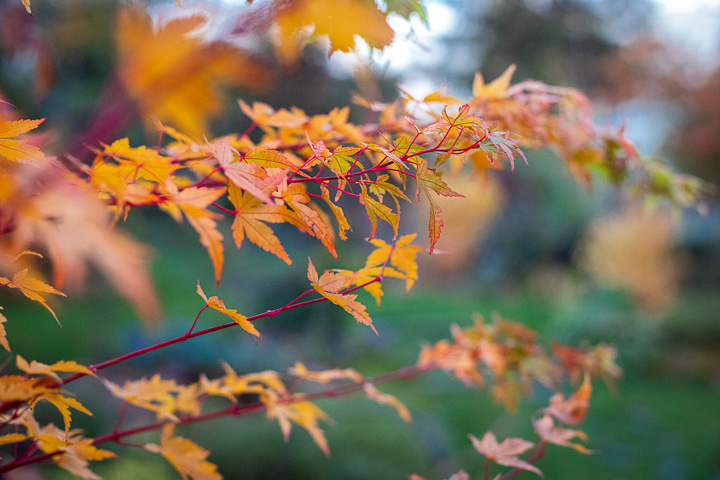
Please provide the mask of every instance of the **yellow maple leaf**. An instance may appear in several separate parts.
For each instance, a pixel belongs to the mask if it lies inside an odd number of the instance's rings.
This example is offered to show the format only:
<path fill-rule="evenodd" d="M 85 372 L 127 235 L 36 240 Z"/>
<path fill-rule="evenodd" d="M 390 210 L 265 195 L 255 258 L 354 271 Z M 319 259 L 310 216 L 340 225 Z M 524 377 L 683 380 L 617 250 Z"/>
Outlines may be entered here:
<path fill-rule="evenodd" d="M 110 392 L 113 395 L 139 407 L 155 412 L 157 415 L 158 419 L 163 419 L 178 420 L 174 412 L 176 405 L 174 394 L 177 389 L 177 385 L 175 381 L 162 379 L 159 374 L 155 374 L 149 380 L 144 377 L 136 381 L 126 381 L 122 387 L 104 378 L 103 382 Z"/>
<path fill-rule="evenodd" d="M 36 128 L 44 119 L 26 120 L 8 121 L 0 122 L 0 156 L 14 162 L 25 162 L 33 160 L 43 157 L 42 153 L 38 148 L 23 141 L 13 138 Z"/>
<path fill-rule="evenodd" d="M 350 279 L 341 274 L 332 272 L 324 272 L 320 278 L 310 258 L 307 275 L 314 289 L 331 302 L 341 307 L 347 312 L 351 314 L 357 321 L 370 327 L 378 335 L 379 335 L 372 322 L 372 320 L 366 311 L 366 306 L 356 301 L 357 295 L 337 293 L 348 285 Z"/>
<path fill-rule="evenodd" d="M 370 242 L 377 247 L 368 257 L 366 261 L 366 268 L 386 264 L 389 257 L 389 263 L 405 276 L 406 282 L 406 290 L 408 293 L 418 278 L 418 268 L 416 260 L 417 254 L 425 249 L 421 246 L 411 245 L 417 234 L 410 234 L 400 237 L 393 246 L 380 239 L 371 239 Z"/>
<path fill-rule="evenodd" d="M 504 71 L 502 75 L 488 84 L 485 84 L 482 74 L 480 72 L 476 73 L 473 83 L 473 95 L 475 98 L 488 99 L 497 99 L 502 98 L 510 85 L 511 78 L 516 69 L 516 65 L 512 64 Z"/>
<path fill-rule="evenodd" d="M 260 334 L 253 324 L 247 320 L 247 317 L 238 313 L 237 310 L 229 309 L 225 306 L 224 301 L 216 296 L 213 296 L 208 299 L 201 288 L 198 280 L 197 287 L 197 292 L 203 299 L 209 307 L 233 319 L 237 323 L 246 331 L 259 338 Z"/>
<path fill-rule="evenodd" d="M 4 277 L 0 277 L 0 285 L 19 289 L 25 296 L 43 305 L 53 316 L 59 324 L 59 320 L 52 308 L 48 305 L 43 293 L 50 293 L 63 296 L 67 296 L 65 294 L 51 286 L 46 284 L 40 280 L 29 275 L 29 269 L 26 268 L 14 274 L 12 281 Z"/>
<path fill-rule="evenodd" d="M 328 419 L 328 415 L 314 404 L 310 402 L 304 401 L 305 402 L 283 403 L 279 402 L 268 406 L 268 418 L 277 418 L 286 442 L 288 441 L 291 429 L 291 422 L 295 422 L 306 430 L 311 436 L 315 442 L 325 455 L 329 456 L 330 453 L 327 441 L 323 432 L 318 425 L 318 420 L 324 420 Z"/>
<path fill-rule="evenodd" d="M 293 0 L 285 3 L 285 7 L 278 13 L 276 20 L 278 31 L 276 49 L 282 60 L 289 64 L 297 60 L 301 49 L 308 37 L 327 35 L 331 51 L 341 50 L 347 52 L 352 51 L 355 46 L 355 36 L 362 37 L 371 48 L 383 48 L 391 43 L 394 33 L 387 23 L 385 16 L 378 8 L 374 1 L 358 0 Z"/>
<path fill-rule="evenodd" d="M 17 367 L 28 375 L 42 375 L 50 377 L 59 382 L 61 380 L 56 372 L 68 372 L 83 373 L 89 375 L 94 375 L 94 372 L 82 365 L 81 365 L 74 361 L 60 361 L 53 364 L 49 365 L 33 360 L 29 364 L 24 358 L 17 354 L 16 359 L 16 363 Z"/>
<path fill-rule="evenodd" d="M 210 452 L 196 444 L 190 440 L 179 436 L 174 436 L 175 424 L 168 424 L 164 426 L 161 434 L 160 445 L 151 444 L 147 444 L 143 447 L 149 451 L 162 454 L 173 466 L 180 474 L 184 480 L 222 480 L 222 476 L 217 471 L 217 466 L 207 461 Z"/>

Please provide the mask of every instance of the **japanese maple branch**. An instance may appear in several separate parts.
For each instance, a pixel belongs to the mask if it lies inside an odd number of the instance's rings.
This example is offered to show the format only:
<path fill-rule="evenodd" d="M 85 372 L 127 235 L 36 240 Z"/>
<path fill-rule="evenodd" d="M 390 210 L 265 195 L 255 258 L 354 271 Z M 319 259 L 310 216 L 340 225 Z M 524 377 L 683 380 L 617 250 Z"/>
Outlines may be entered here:
<path fill-rule="evenodd" d="M 195 332 L 191 330 L 184 334 L 172 339 L 152 345 L 143 348 L 88 367 L 93 373 L 135 357 L 178 343 L 200 336 L 239 325 L 233 321 Z M 246 320 L 251 322 L 262 318 L 275 316 L 287 310 L 301 307 L 328 300 L 324 297 L 297 303 L 290 303 L 282 307 L 251 316 Z M 382 281 L 382 276 L 378 276 L 360 285 L 345 290 L 343 294 L 350 293 L 371 284 Z M 87 375 L 86 373 L 76 373 L 59 382 L 57 386 L 63 386 Z M 7 405 L 1 405 L 0 411 L 7 411 Z M 315 290 L 309 289 L 298 298 Z"/>

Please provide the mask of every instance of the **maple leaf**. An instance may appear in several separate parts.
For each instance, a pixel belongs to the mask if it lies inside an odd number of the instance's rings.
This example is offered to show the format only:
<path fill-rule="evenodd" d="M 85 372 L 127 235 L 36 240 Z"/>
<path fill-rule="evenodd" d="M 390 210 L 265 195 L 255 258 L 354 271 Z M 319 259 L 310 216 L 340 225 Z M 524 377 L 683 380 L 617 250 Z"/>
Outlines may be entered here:
<path fill-rule="evenodd" d="M 368 398 L 380 404 L 393 406 L 397 411 L 399 415 L 404 421 L 409 422 L 411 421 L 411 416 L 410 412 L 404 404 L 398 400 L 395 396 L 381 392 L 372 384 L 368 382 L 363 384 L 363 388 Z"/>
<path fill-rule="evenodd" d="M 149 380 L 144 377 L 136 381 L 126 381 L 122 387 L 106 379 L 102 380 L 106 387 L 112 395 L 136 406 L 155 412 L 159 420 L 160 419 L 178 420 L 175 414 L 176 403 L 173 394 L 177 388 L 177 383 L 173 380 L 163 380 L 159 374 L 155 374 Z"/>
<path fill-rule="evenodd" d="M 230 138 L 226 137 L 212 144 L 211 152 L 218 161 L 226 176 L 237 186 L 270 205 L 275 205 L 274 200 L 269 197 L 257 184 L 268 177 L 260 165 L 254 163 L 246 163 L 242 161 L 236 162 L 235 156 L 240 154 L 230 146 L 229 139 Z"/>
<path fill-rule="evenodd" d="M 17 354 L 16 359 L 16 366 L 28 375 L 42 375 L 50 377 L 59 382 L 62 381 L 56 372 L 70 372 L 81 373 L 94 376 L 94 372 L 88 368 L 73 361 L 60 361 L 53 364 L 49 365 L 33 360 L 29 364 L 24 358 Z"/>
<path fill-rule="evenodd" d="M 39 159 L 43 157 L 42 152 L 38 148 L 23 141 L 14 138 L 38 127 L 45 119 L 35 120 L 26 120 L 6 121 L 0 122 L 0 156 L 14 162 L 26 162 Z"/>
<path fill-rule="evenodd" d="M 563 393 L 557 393 L 551 397 L 549 407 L 543 410 L 548 414 L 560 421 L 572 425 L 576 425 L 581 422 L 585 415 L 589 406 L 589 401 L 592 389 L 590 379 L 590 375 L 585 374 L 583 383 L 571 396 L 565 399 Z"/>
<path fill-rule="evenodd" d="M 304 42 L 309 35 L 309 29 L 315 36 L 328 35 L 331 51 L 339 50 L 348 52 L 354 49 L 356 35 L 362 37 L 370 47 L 381 48 L 390 44 L 394 35 L 393 30 L 388 25 L 384 15 L 373 2 L 357 0 L 291 0 L 277 13 L 276 22 L 278 27 L 277 50 L 281 58 L 287 63 L 294 63 Z"/>
<path fill-rule="evenodd" d="M 289 222 L 304 228 L 304 226 L 296 214 L 285 207 L 265 204 L 258 198 L 247 192 L 242 192 L 237 186 L 229 185 L 229 199 L 235 208 L 235 218 L 231 227 L 236 245 L 239 249 L 245 237 L 253 243 L 265 250 L 275 255 L 289 265 L 292 261 L 271 228 L 266 223 L 276 223 Z"/>
<path fill-rule="evenodd" d="M 27 297 L 34 301 L 36 301 L 45 307 L 53 316 L 60 325 L 58 318 L 50 306 L 48 305 L 43 293 L 50 293 L 63 296 L 67 296 L 65 294 L 51 286 L 46 284 L 40 280 L 29 275 L 29 269 L 26 268 L 14 274 L 12 281 L 4 277 L 0 277 L 0 285 L 18 289 Z"/>
<path fill-rule="evenodd" d="M 328 419 L 327 414 L 311 402 L 303 401 L 304 402 L 284 403 L 280 402 L 273 405 L 268 406 L 268 418 L 277 418 L 285 440 L 287 443 L 291 430 L 291 422 L 295 422 L 306 430 L 311 436 L 316 444 L 323 452 L 326 456 L 330 455 L 327 439 L 318 424 L 318 420 L 324 420 Z"/>
<path fill-rule="evenodd" d="M 510 85 L 511 79 L 516 69 L 516 65 L 512 64 L 506 69 L 501 76 L 494 80 L 489 84 L 485 84 L 482 74 L 478 72 L 475 76 L 472 87 L 474 97 L 493 100 L 504 97 L 507 90 Z"/>
<path fill-rule="evenodd" d="M 532 442 L 518 438 L 508 438 L 499 444 L 494 434 L 488 431 L 481 440 L 470 434 L 469 436 L 475 449 L 487 458 L 500 465 L 518 468 L 532 472 L 542 476 L 542 472 L 535 466 L 517 457 L 534 446 Z"/>
<path fill-rule="evenodd" d="M 208 211 L 206 208 L 225 193 L 226 188 L 189 187 L 180 191 L 174 183 L 168 179 L 165 184 L 165 188 L 168 194 L 169 201 L 162 203 L 160 206 L 170 213 L 178 222 L 181 218 L 180 211 L 184 213 L 190 224 L 200 235 L 201 244 L 206 247 L 214 267 L 216 286 L 220 282 L 224 260 L 223 235 L 218 231 L 215 219 L 222 218 L 218 214 Z"/>
<path fill-rule="evenodd" d="M 7 333 L 5 328 L 4 323 L 7 322 L 7 318 L 0 312 L 0 344 L 9 352 L 11 351 L 7 337 Z M 0 306 L 0 311 L 4 308 Z"/>
<path fill-rule="evenodd" d="M 329 219 L 321 211 L 313 209 L 310 204 L 310 199 L 306 192 L 305 187 L 298 183 L 292 183 L 283 193 L 283 198 L 287 205 L 295 212 L 302 223 L 307 227 L 303 230 L 318 238 L 332 255 L 336 258 L 338 257 L 333 241 L 333 231 L 329 225 Z"/>
<path fill-rule="evenodd" d="M 28 439 L 27 435 L 14 433 L 12 434 L 7 434 L 0 436 L 0 445 L 3 445 L 11 443 L 18 443 Z"/>
<path fill-rule="evenodd" d="M 361 184 L 361 194 L 359 198 L 360 202 L 365 208 L 371 223 L 371 230 L 369 238 L 374 239 L 377 229 L 377 221 L 378 217 L 392 226 L 395 237 L 392 239 L 397 238 L 399 222 L 399 215 L 393 212 L 391 208 L 376 200 L 369 195 L 364 184 Z"/>
<path fill-rule="evenodd" d="M 51 423 L 40 428 L 34 419 L 25 418 L 24 422 L 31 436 L 42 451 L 46 453 L 62 452 L 52 456 L 53 461 L 59 466 L 79 478 L 91 480 L 103 480 L 88 468 L 89 462 L 115 457 L 116 453 L 106 450 L 99 449 L 93 445 L 93 439 L 83 437 L 80 430 L 73 430 L 69 432 L 64 432 Z"/>
<path fill-rule="evenodd" d="M 222 476 L 217 471 L 217 466 L 207 461 L 210 452 L 196 444 L 190 440 L 179 436 L 174 436 L 175 424 L 168 424 L 164 426 L 161 434 L 160 445 L 150 444 L 145 444 L 144 448 L 149 451 L 162 454 L 173 466 L 180 474 L 184 480 L 222 480 Z"/>
<path fill-rule="evenodd" d="M 351 314 L 357 321 L 371 327 L 374 332 L 379 335 L 372 323 L 372 320 L 366 311 L 366 306 L 356 301 L 357 295 L 337 293 L 346 288 L 349 280 L 346 276 L 336 273 L 326 271 L 320 278 L 310 258 L 309 263 L 307 276 L 315 290 L 331 302 L 341 307 L 347 312 Z"/>
<path fill-rule="evenodd" d="M 569 441 L 576 437 L 584 441 L 588 441 L 585 433 L 579 430 L 567 429 L 559 426 L 555 426 L 553 418 L 548 414 L 537 420 L 533 421 L 533 426 L 535 431 L 544 441 L 558 445 L 575 449 L 580 453 L 589 454 L 593 452 L 582 445 Z"/>
<path fill-rule="evenodd" d="M 388 266 L 374 266 L 370 267 L 365 267 L 355 272 L 342 270 L 337 270 L 337 272 L 350 278 L 352 285 L 362 285 L 375 279 L 381 276 L 386 277 L 391 277 L 407 279 L 406 275 Z M 381 304 L 381 298 L 384 294 L 382 288 L 382 282 L 376 281 L 362 287 L 374 297 L 378 306 Z"/>
<path fill-rule="evenodd" d="M 418 187 L 417 188 L 416 198 L 419 199 L 420 191 L 424 193 L 430 204 L 429 232 L 430 242 L 429 254 L 432 254 L 436 242 L 440 235 L 440 232 L 443 226 L 443 222 L 440 216 L 442 211 L 431 193 L 431 190 L 438 194 L 449 197 L 462 197 L 464 196 L 450 189 L 442 179 L 438 173 L 428 168 L 426 159 L 418 161 L 416 177 Z"/>
<path fill-rule="evenodd" d="M 304 379 L 310 380 L 322 383 L 327 383 L 334 380 L 343 379 L 349 379 L 355 382 L 363 381 L 363 376 L 353 369 L 334 369 L 317 372 L 308 371 L 305 365 L 300 362 L 296 362 L 294 367 L 289 369 L 289 373 Z"/>
<path fill-rule="evenodd" d="M 334 215 L 338 223 L 338 227 L 339 235 L 342 240 L 347 240 L 347 236 L 345 232 L 352 229 L 351 228 L 346 218 L 343 209 L 337 205 L 330 200 L 329 192 L 327 188 L 323 183 L 320 187 L 323 200 L 327 203 Z"/>
<path fill-rule="evenodd" d="M 388 244 L 380 239 L 371 239 L 370 242 L 377 247 L 368 257 L 366 261 L 366 268 L 373 266 L 382 265 L 386 264 L 388 257 L 390 264 L 403 274 L 406 281 L 406 290 L 408 293 L 418 278 L 418 268 L 416 260 L 417 254 L 425 249 L 421 246 L 411 245 L 417 234 L 409 234 L 401 237 L 392 245 Z"/>
<path fill-rule="evenodd" d="M 121 9 L 118 15 L 116 40 L 119 57 L 118 64 L 119 77 L 130 96 L 135 99 L 147 119 L 155 119 L 172 124 L 193 137 L 201 138 L 207 130 L 208 118 L 223 111 L 223 104 L 219 91 L 221 84 L 259 89 L 265 85 L 266 69 L 256 60 L 250 60 L 238 49 L 226 44 L 206 42 L 201 35 L 193 34 L 206 24 L 207 19 L 203 14 L 169 20 L 162 16 L 157 19 L 158 28 L 154 28 L 153 21 L 143 8 L 133 5 Z"/>
<path fill-rule="evenodd" d="M 28 14 L 32 15 L 30 0 L 21 0 L 22 3 L 26 10 Z"/>
<path fill-rule="evenodd" d="M 224 300 L 220 299 L 216 296 L 213 296 L 208 299 L 201 288 L 198 280 L 197 287 L 197 292 L 205 301 L 208 306 L 217 311 L 233 319 L 237 323 L 246 331 L 259 338 L 260 334 L 251 322 L 248 321 L 246 316 L 237 313 L 237 310 L 229 309 L 225 307 Z"/>

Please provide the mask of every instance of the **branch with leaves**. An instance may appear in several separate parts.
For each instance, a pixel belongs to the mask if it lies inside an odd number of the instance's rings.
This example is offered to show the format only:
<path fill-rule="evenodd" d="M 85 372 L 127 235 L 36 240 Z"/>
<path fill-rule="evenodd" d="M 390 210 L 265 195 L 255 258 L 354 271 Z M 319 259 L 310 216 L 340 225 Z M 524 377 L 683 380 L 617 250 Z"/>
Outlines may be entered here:
<path fill-rule="evenodd" d="M 293 424 L 303 427 L 326 456 L 331 451 L 319 422 L 328 417 L 315 403 L 362 392 L 374 402 L 392 406 L 406 422 L 412 415 L 399 398 L 379 391 L 378 384 L 412 378 L 432 370 L 444 370 L 472 388 L 492 379 L 492 397 L 512 411 L 536 381 L 558 391 L 564 379 L 581 386 L 567 399 L 559 392 L 533 424 L 540 442 L 512 438 L 499 442 L 491 431 L 470 441 L 485 458 L 485 478 L 490 479 L 491 462 L 514 469 L 495 478 L 508 479 L 525 470 L 540 474 L 537 464 L 549 442 L 588 453 L 574 438 L 586 440 L 583 432 L 565 427 L 580 423 L 589 405 L 591 376 L 611 381 L 620 376 L 613 348 L 603 344 L 587 351 L 555 344 L 550 355 L 536 341 L 533 330 L 498 317 L 487 323 L 479 316 L 471 328 L 452 328 L 452 339 L 423 347 L 416 364 L 369 379 L 350 368 L 310 372 L 299 360 L 288 374 L 300 380 L 334 384 L 315 391 L 295 392 L 277 371 L 239 375 L 226 363 L 223 376 L 182 384 L 157 373 L 119 385 L 104 377 L 104 370 L 127 360 L 236 326 L 262 342 L 260 320 L 320 302 L 331 302 L 380 335 L 359 295 L 366 290 L 380 306 L 386 278 L 403 279 L 408 293 L 418 279 L 417 254 L 432 253 L 445 225 L 438 197 L 463 197 L 453 189 L 453 179 L 486 176 L 526 160 L 523 149 L 553 149 L 579 183 L 588 188 L 598 179 L 622 186 L 653 201 L 663 198 L 678 206 L 696 205 L 705 186 L 694 178 L 675 173 L 658 160 L 642 157 L 621 130 L 608 130 L 593 124 L 590 101 L 578 91 L 530 81 L 511 84 L 514 66 L 489 84 L 477 73 L 470 98 L 462 100 L 438 91 L 417 99 L 403 90 L 395 103 L 377 103 L 356 96 L 354 102 L 368 113 L 363 124 L 350 123 L 349 107 L 337 108 L 323 115 L 309 115 L 297 108 L 277 110 L 265 103 L 237 103 L 252 124 L 246 131 L 215 137 L 206 134 L 209 117 L 222 109 L 216 86 L 240 81 L 232 71 L 247 71 L 241 82 L 255 83 L 262 70 L 244 53 L 191 34 L 209 23 L 209 16 L 152 20 L 144 10 L 132 5 L 120 8 L 117 32 L 119 62 L 108 89 L 120 91 L 98 109 L 98 120 L 55 158 L 32 133 L 44 120 L 0 119 L 0 289 L 15 290 L 46 308 L 60 324 L 51 306 L 50 295 L 60 296 L 85 282 L 89 268 L 98 269 L 146 322 L 158 322 L 163 315 L 147 267 L 147 248 L 121 231 L 121 225 L 136 208 L 155 209 L 191 226 L 211 261 L 216 287 L 222 279 L 226 253 L 223 242 L 228 232 L 237 248 L 251 243 L 289 265 L 293 260 L 275 232 L 280 223 L 316 239 L 337 259 L 336 238 L 345 241 L 353 230 L 344 210 L 354 208 L 366 214 L 369 224 L 368 240 L 374 247 L 362 268 L 319 270 L 308 258 L 308 288 L 283 306 L 250 316 L 229 307 L 217 295 L 207 295 L 198 281 L 196 289 L 204 304 L 185 334 L 88 366 L 64 360 L 48 365 L 16 355 L 15 364 L 21 374 L 0 376 L 0 445 L 12 445 L 15 454 L 0 465 L 0 473 L 51 461 L 80 478 L 98 478 L 88 464 L 117 455 L 96 446 L 109 443 L 134 446 L 163 455 L 185 479 L 221 479 L 206 450 L 174 432 L 180 425 L 263 412 L 276 421 L 287 441 Z M 296 61 L 304 44 L 327 34 L 331 51 L 352 49 L 357 34 L 372 47 L 383 47 L 392 40 L 387 14 L 426 16 L 420 1 L 384 2 L 383 11 L 370 1 L 292 0 L 249 7 L 246 22 L 235 29 L 253 33 L 273 27 L 276 56 L 287 65 Z M 86 376 L 96 379 L 123 402 L 116 426 L 107 434 L 88 439 L 72 425 L 72 413 L 93 414 L 66 389 Z M 427 249 L 414 243 L 417 234 L 400 235 L 401 206 L 423 197 L 428 203 Z M 128 138 L 114 136 L 128 123 L 139 118 L 158 132 L 157 144 L 132 146 Z M 155 413 L 155 421 L 123 430 L 126 413 L 130 406 Z M 47 402 L 61 415 L 63 428 L 35 419 L 35 406 Z M 195 331 L 198 318 L 209 308 L 229 317 L 231 321 Z M 125 439 L 147 431 L 160 431 L 158 443 L 132 444 Z M 205 400 L 219 396 L 231 403 L 227 408 L 207 409 Z M 0 344 L 10 353 L 11 346 L 0 315 Z M 380 239 L 384 223 L 392 232 L 392 242 Z"/>

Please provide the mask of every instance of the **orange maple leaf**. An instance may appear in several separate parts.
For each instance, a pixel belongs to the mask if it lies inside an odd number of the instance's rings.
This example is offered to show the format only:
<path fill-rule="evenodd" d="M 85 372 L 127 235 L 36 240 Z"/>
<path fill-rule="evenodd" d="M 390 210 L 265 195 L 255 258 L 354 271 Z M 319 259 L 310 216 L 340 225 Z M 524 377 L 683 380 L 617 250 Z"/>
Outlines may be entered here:
<path fill-rule="evenodd" d="M 152 18 L 139 6 L 127 6 L 119 11 L 116 36 L 119 57 L 118 74 L 127 91 L 136 101 L 147 118 L 153 118 L 170 123 L 191 136 L 201 138 L 207 131 L 208 118 L 223 111 L 223 103 L 219 91 L 219 85 L 262 88 L 266 77 L 266 72 L 259 62 L 248 59 L 244 53 L 230 45 L 208 42 L 196 32 L 206 24 L 207 19 L 202 13 L 187 17 L 170 19 L 160 16 L 155 29 Z"/>
<path fill-rule="evenodd" d="M 366 311 L 366 306 L 356 301 L 357 295 L 337 293 L 347 287 L 350 279 L 343 275 L 338 273 L 325 271 L 320 278 L 311 260 L 308 259 L 309 263 L 307 276 L 315 290 L 331 302 L 341 307 L 347 312 L 351 314 L 357 321 L 371 327 L 374 332 L 379 335 L 372 323 L 372 320 Z"/>
<path fill-rule="evenodd" d="M 44 156 L 38 148 L 23 141 L 15 139 L 17 136 L 34 129 L 46 119 L 28 120 L 6 121 L 0 122 L 0 156 L 14 162 L 25 162 L 35 160 Z"/>
<path fill-rule="evenodd" d="M 475 76 L 472 87 L 473 91 L 473 96 L 477 98 L 492 99 L 498 99 L 503 97 L 510 85 L 511 79 L 516 69 L 516 65 L 512 64 L 506 69 L 501 76 L 497 78 L 488 84 L 485 84 L 482 74 L 478 72 Z"/>
<path fill-rule="evenodd" d="M 411 421 L 411 413 L 403 403 L 393 395 L 380 392 L 372 383 L 367 382 L 363 384 L 363 388 L 368 398 L 380 404 L 392 406 L 397 410 L 398 414 L 404 421 L 409 422 Z"/>
<path fill-rule="evenodd" d="M 259 338 L 260 334 L 253 324 L 247 320 L 247 317 L 238 313 L 237 310 L 229 309 L 225 307 L 224 300 L 220 299 L 216 296 L 213 296 L 208 299 L 201 288 L 198 280 L 197 287 L 197 292 L 203 299 L 209 307 L 233 319 L 237 323 L 246 331 Z"/>
<path fill-rule="evenodd" d="M 168 179 L 165 184 L 168 200 L 160 205 L 178 221 L 182 218 L 180 212 L 184 213 L 189 223 L 199 233 L 201 243 L 207 250 L 214 266 L 216 286 L 220 282 L 224 260 L 223 236 L 217 229 L 216 219 L 221 217 L 220 215 L 209 211 L 206 208 L 225 193 L 226 188 L 188 187 L 180 191 L 175 183 Z"/>
<path fill-rule="evenodd" d="M 9 352 L 11 351 L 7 337 L 7 333 L 5 328 L 4 323 L 7 322 L 7 318 L 0 312 L 0 344 Z M 0 311 L 4 308 L 0 306 Z"/>
<path fill-rule="evenodd" d="M 416 175 L 417 183 L 417 189 L 416 198 L 419 199 L 420 191 L 424 193 L 430 204 L 429 232 L 430 242 L 429 253 L 432 254 L 434 246 L 438 239 L 443 226 L 443 222 L 440 216 L 442 211 L 431 192 L 431 190 L 438 194 L 448 197 L 464 197 L 464 196 L 450 189 L 438 173 L 428 168 L 426 159 L 423 159 L 417 163 L 417 171 Z"/>
<path fill-rule="evenodd" d="M 188 439 L 174 435 L 175 425 L 171 423 L 164 426 L 161 434 L 160 445 L 150 444 L 144 445 L 144 448 L 149 451 L 162 454 L 173 466 L 180 474 L 184 480 L 222 480 L 222 476 L 217 471 L 217 466 L 207 461 L 210 452 Z"/>
<path fill-rule="evenodd" d="M 310 380 L 322 383 L 327 383 L 334 380 L 345 379 L 349 379 L 355 382 L 363 381 L 363 376 L 353 369 L 333 369 L 316 372 L 308 371 L 305 365 L 300 362 L 296 362 L 294 367 L 289 369 L 289 373 L 304 379 Z"/>

